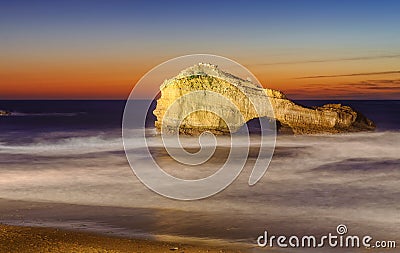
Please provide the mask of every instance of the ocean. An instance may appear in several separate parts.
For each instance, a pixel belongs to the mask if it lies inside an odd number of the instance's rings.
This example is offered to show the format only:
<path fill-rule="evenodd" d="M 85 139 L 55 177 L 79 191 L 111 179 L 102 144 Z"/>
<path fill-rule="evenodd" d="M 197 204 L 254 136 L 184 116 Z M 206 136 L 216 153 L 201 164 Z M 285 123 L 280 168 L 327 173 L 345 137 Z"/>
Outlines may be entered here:
<path fill-rule="evenodd" d="M 270 165 L 262 180 L 251 188 L 247 183 L 251 169 L 249 165 L 233 184 L 217 195 L 199 201 L 177 201 L 160 196 L 146 188 L 136 177 L 129 166 L 123 150 L 121 124 L 125 101 L 12 101 L 2 100 L 0 104 L 0 109 L 13 112 L 12 116 L 0 117 L 0 200 L 0 217 L 2 223 L 21 225 L 50 226 L 84 230 L 92 230 L 126 236 L 220 244 L 235 243 L 251 246 L 254 251 L 263 251 L 255 245 L 257 237 L 266 231 L 278 235 L 321 235 L 336 231 L 336 225 L 345 224 L 351 234 L 370 235 L 379 240 L 400 240 L 400 100 L 295 101 L 300 104 L 308 106 L 335 103 L 349 105 L 374 121 L 378 127 L 375 132 L 327 135 L 292 136 L 288 135 L 278 136 L 275 151 Z M 170 173 L 177 176 L 195 178 L 213 172 L 221 161 L 216 159 L 202 172 L 173 165 L 166 152 L 158 149 L 156 159 L 170 166 Z M 225 153 L 225 147 L 220 147 L 218 152 Z M 146 148 L 137 146 L 137 153 Z M 250 155 L 249 163 L 256 158 Z M 143 111 L 147 102 L 143 100 Z"/>

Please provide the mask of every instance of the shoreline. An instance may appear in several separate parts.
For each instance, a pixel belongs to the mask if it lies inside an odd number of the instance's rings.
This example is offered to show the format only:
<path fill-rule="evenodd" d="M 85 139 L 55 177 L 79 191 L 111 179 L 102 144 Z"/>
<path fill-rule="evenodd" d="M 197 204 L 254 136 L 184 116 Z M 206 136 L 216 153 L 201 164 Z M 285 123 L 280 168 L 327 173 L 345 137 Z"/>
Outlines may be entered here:
<path fill-rule="evenodd" d="M 137 209 L 118 207 L 85 206 L 73 204 L 42 202 L 34 202 L 19 200 L 13 200 L 0 198 L 0 252 L 130 252 L 220 252 L 247 252 L 254 247 L 244 243 L 224 240 L 192 237 L 184 235 L 165 235 L 155 234 L 156 230 L 144 231 L 140 225 L 135 223 L 130 226 L 121 226 L 112 222 L 124 217 L 131 217 L 140 216 L 141 220 L 146 219 L 143 213 L 149 213 L 151 209 Z M 107 214 L 116 215 L 116 219 L 109 220 Z M 152 223 L 146 223 L 149 227 Z"/>
<path fill-rule="evenodd" d="M 200 253 L 204 252 L 215 253 L 236 253 L 245 252 L 248 250 L 231 247 L 224 247 L 204 245 L 198 245 L 182 243 L 167 242 L 148 239 L 140 239 L 126 238 L 113 235 L 108 235 L 84 231 L 75 231 L 55 228 L 45 227 L 15 226 L 0 224 L 0 252 L 46 252 L 50 251 L 63 252 L 179 252 L 192 253 L 196 252 Z"/>

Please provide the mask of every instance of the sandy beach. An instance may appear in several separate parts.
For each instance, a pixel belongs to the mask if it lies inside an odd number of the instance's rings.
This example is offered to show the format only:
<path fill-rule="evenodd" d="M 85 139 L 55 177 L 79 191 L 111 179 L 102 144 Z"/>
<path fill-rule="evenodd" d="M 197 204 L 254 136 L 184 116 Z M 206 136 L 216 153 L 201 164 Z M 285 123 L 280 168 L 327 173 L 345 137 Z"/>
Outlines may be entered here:
<path fill-rule="evenodd" d="M 92 233 L 63 230 L 52 228 L 24 227 L 18 226 L 0 225 L 0 252 L 183 252 L 188 253 L 195 252 L 199 253 L 204 252 L 214 253 L 244 252 L 246 251 L 218 247 L 206 246 L 199 246 L 184 244 L 163 242 L 140 239 L 129 239 L 117 237 L 107 236 Z"/>

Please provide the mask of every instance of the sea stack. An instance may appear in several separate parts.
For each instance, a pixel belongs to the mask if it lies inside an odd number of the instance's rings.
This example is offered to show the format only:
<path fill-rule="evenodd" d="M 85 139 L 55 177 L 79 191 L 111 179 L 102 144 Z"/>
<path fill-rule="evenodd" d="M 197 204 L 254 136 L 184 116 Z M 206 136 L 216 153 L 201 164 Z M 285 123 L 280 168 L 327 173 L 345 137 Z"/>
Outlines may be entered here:
<path fill-rule="evenodd" d="M 229 108 L 218 107 L 218 103 L 212 103 L 207 97 L 207 93 L 200 99 L 183 99 L 185 95 L 195 91 L 211 91 L 219 94 L 228 99 L 237 107 L 246 122 L 252 119 L 264 117 L 273 118 L 277 121 L 278 131 L 290 132 L 298 134 L 342 133 L 347 132 L 370 131 L 375 129 L 375 124 L 360 113 L 345 105 L 337 104 L 328 104 L 317 107 L 305 107 L 295 103 L 287 98 L 282 92 L 271 89 L 263 89 L 249 80 L 245 80 L 223 71 L 215 65 L 204 63 L 199 63 L 180 72 L 177 76 L 164 81 L 160 88 L 161 96 L 157 101 L 157 105 L 153 113 L 157 118 L 155 125 L 160 132 L 162 124 L 171 124 L 181 118 L 186 108 L 204 108 L 205 104 L 208 110 L 193 112 L 180 123 L 179 132 L 184 134 L 193 135 L 208 131 L 218 134 L 228 134 L 232 132 L 221 118 L 212 112 L 217 111 L 227 115 L 227 118 L 235 119 L 237 115 L 229 115 L 237 113 Z M 179 98 L 179 110 L 170 113 L 164 118 L 166 111 Z M 266 110 L 255 111 L 249 100 L 249 93 L 252 101 L 258 103 L 255 107 L 260 108 L 266 107 Z M 245 123 L 237 122 L 238 126 Z M 170 127 L 163 125 L 164 129 Z"/>

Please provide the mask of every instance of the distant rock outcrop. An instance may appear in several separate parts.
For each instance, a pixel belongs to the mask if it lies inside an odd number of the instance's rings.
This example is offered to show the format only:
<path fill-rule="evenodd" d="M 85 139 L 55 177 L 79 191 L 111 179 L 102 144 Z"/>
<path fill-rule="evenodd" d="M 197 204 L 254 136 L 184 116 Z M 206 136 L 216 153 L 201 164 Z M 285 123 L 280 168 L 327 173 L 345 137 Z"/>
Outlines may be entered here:
<path fill-rule="evenodd" d="M 0 116 L 7 116 L 11 115 L 11 112 L 3 110 L 0 110 Z"/>
<path fill-rule="evenodd" d="M 207 130 L 219 134 L 226 134 L 231 132 L 223 120 L 213 112 L 217 112 L 234 121 L 238 118 L 238 111 L 221 105 L 214 98 L 208 97 L 206 92 L 202 98 L 185 97 L 185 95 L 195 91 L 211 91 L 219 94 L 228 99 L 237 107 L 246 122 L 255 118 L 267 117 L 276 119 L 280 130 L 288 131 L 297 134 L 328 133 L 334 133 L 364 131 L 374 130 L 375 126 L 373 122 L 358 112 L 347 106 L 339 104 L 327 104 L 323 106 L 310 108 L 299 105 L 291 101 L 280 91 L 269 89 L 263 89 L 249 81 L 234 76 L 221 70 L 215 65 L 200 63 L 184 70 L 175 77 L 164 81 L 160 88 L 161 96 L 157 101 L 157 106 L 153 113 L 157 118 L 155 125 L 157 129 L 161 129 L 162 124 L 167 124 L 166 129 L 171 123 L 171 130 L 178 119 L 182 118 L 182 114 L 195 108 L 207 108 L 207 111 L 197 111 L 192 113 L 181 122 L 179 132 L 186 134 L 197 134 Z M 168 116 L 164 118 L 167 109 L 179 98 L 179 108 L 168 112 Z M 245 122 L 237 120 L 237 122 L 229 122 L 234 125 L 233 132 L 240 128 Z M 256 104 L 256 108 L 262 108 L 256 111 L 251 101 Z M 268 101 L 272 107 L 268 106 Z"/>

